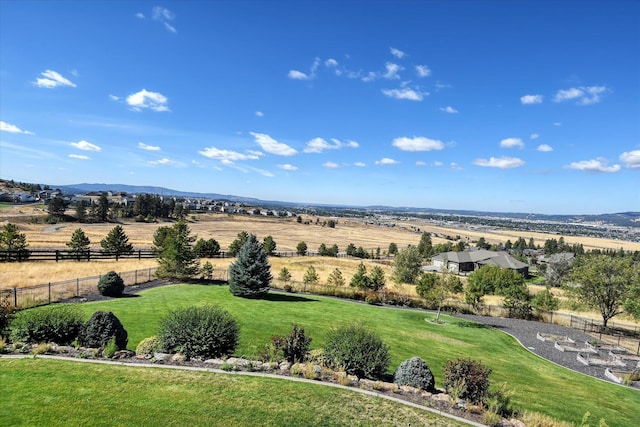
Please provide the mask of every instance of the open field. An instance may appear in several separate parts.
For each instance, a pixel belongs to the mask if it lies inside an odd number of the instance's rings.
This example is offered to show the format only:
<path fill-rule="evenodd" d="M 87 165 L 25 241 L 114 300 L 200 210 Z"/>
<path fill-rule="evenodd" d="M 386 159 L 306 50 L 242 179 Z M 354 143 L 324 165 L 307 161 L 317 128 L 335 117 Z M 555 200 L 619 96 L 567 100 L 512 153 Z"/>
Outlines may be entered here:
<path fill-rule="evenodd" d="M 20 426 L 47 425 L 103 425 L 228 426 L 315 426 L 319 425 L 404 426 L 461 426 L 465 424 L 415 408 L 350 391 L 297 382 L 276 379 L 226 375 L 198 372 L 84 364 L 46 359 L 0 359 L 0 393 L 3 397 L 0 413 L 4 425 Z"/>
<path fill-rule="evenodd" d="M 515 392 L 513 400 L 518 407 L 529 411 L 543 413 L 565 421 L 578 422 L 586 411 L 590 411 L 595 419 L 604 418 L 610 426 L 634 426 L 640 394 L 636 391 L 584 376 L 552 364 L 528 352 L 511 337 L 493 329 L 473 327 L 466 321 L 445 317 L 449 324 L 444 326 L 425 322 L 425 311 L 383 308 L 323 297 L 273 294 L 265 300 L 250 300 L 232 297 L 227 286 L 173 285 L 143 291 L 139 298 L 118 299 L 79 305 L 87 317 L 96 310 L 109 310 L 118 316 L 129 333 L 129 348 L 134 348 L 141 339 L 155 334 L 159 318 L 175 307 L 197 304 L 215 303 L 229 311 L 238 319 L 241 329 L 241 340 L 235 355 L 251 357 L 260 353 L 273 334 L 286 334 L 293 323 L 299 323 L 313 339 L 311 348 L 322 348 L 328 330 L 342 323 L 358 321 L 375 330 L 390 348 L 392 359 L 391 373 L 401 361 L 414 356 L 421 356 L 433 370 L 437 386 L 442 386 L 442 368 L 447 360 L 460 357 L 468 357 L 480 360 L 494 371 L 491 377 L 494 384 L 505 382 Z"/>

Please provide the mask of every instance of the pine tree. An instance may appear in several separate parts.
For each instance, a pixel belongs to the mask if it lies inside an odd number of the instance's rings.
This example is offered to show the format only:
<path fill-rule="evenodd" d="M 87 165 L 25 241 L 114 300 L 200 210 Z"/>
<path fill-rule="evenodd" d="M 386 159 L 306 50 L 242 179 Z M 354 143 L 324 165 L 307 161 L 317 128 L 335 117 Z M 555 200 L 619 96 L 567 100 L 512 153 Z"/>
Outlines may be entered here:
<path fill-rule="evenodd" d="M 361 262 L 358 267 L 357 271 L 352 278 L 350 282 L 350 286 L 355 287 L 361 289 L 369 289 L 371 284 L 371 279 L 367 275 L 366 266 Z"/>
<path fill-rule="evenodd" d="M 77 228 L 73 233 L 70 241 L 65 244 L 69 248 L 68 251 L 76 256 L 77 260 L 80 260 L 82 256 L 88 254 L 90 245 L 90 240 L 81 228 Z"/>
<path fill-rule="evenodd" d="M 3 226 L 3 230 L 0 233 L 0 250 L 7 251 L 12 251 L 5 255 L 7 260 L 15 259 L 19 261 L 27 259 L 29 256 L 28 245 L 25 234 L 19 232 L 19 228 L 14 224 L 8 223 Z"/>
<path fill-rule="evenodd" d="M 303 282 L 306 284 L 311 284 L 313 285 L 318 283 L 319 279 L 319 277 L 313 265 L 309 266 L 303 278 Z"/>
<path fill-rule="evenodd" d="M 156 232 L 154 239 L 154 248 L 157 255 L 159 266 L 157 275 L 161 277 L 169 277 L 181 279 L 186 279 L 194 276 L 198 273 L 200 268 L 196 252 L 193 248 L 193 244 L 197 237 L 190 236 L 190 230 L 186 222 L 181 221 L 170 227 L 160 227 Z"/>
<path fill-rule="evenodd" d="M 345 285 L 345 280 L 340 269 L 339 268 L 335 268 L 334 270 L 329 276 L 327 280 L 327 284 L 331 286 L 337 286 L 341 287 Z"/>
<path fill-rule="evenodd" d="M 251 234 L 242 246 L 237 254 L 237 258 L 231 265 L 229 269 L 229 288 L 232 295 L 248 298 L 263 298 L 269 291 L 270 285 L 272 277 L 267 257 L 262 245 L 258 241 L 255 235 Z"/>
<path fill-rule="evenodd" d="M 122 226 L 118 225 L 114 227 L 100 243 L 103 251 L 115 254 L 117 261 L 122 254 L 129 254 L 133 252 L 133 246 L 128 242 L 128 238 Z"/>

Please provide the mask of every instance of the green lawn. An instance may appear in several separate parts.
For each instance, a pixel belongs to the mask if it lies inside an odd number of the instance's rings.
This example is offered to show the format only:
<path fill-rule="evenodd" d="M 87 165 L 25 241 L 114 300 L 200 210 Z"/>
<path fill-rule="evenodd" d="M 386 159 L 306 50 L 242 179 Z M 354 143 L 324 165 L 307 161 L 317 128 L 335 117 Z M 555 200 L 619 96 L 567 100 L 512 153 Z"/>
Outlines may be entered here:
<path fill-rule="evenodd" d="M 610 426 L 636 426 L 640 397 L 639 392 L 587 377 L 549 363 L 523 349 L 513 338 L 496 330 L 476 327 L 466 321 L 444 317 L 451 324 L 444 326 L 426 322 L 427 313 L 414 310 L 390 309 L 328 298 L 311 296 L 272 294 L 266 300 L 250 300 L 233 297 L 226 286 L 174 285 L 144 291 L 141 296 L 80 305 L 88 318 L 95 310 L 112 310 L 120 319 L 129 333 L 129 348 L 133 349 L 141 339 L 155 334 L 159 318 L 175 307 L 196 304 L 217 304 L 229 311 L 238 319 L 241 329 L 241 341 L 235 355 L 251 357 L 261 352 L 271 335 L 287 333 L 295 321 L 313 338 L 312 348 L 322 347 L 327 329 L 345 322 L 358 321 L 376 330 L 391 349 L 392 361 L 391 373 L 401 361 L 414 356 L 421 356 L 433 370 L 438 387 L 442 385 L 442 368 L 447 360 L 459 357 L 479 359 L 493 370 L 491 378 L 493 383 L 505 382 L 515 391 L 514 402 L 520 408 L 549 415 L 555 418 L 578 423 L 585 412 L 590 411 L 594 420 L 604 418 Z"/>
<path fill-rule="evenodd" d="M 100 426 L 314 426 L 393 426 L 460 426 L 464 424 L 415 408 L 350 391 L 309 384 L 276 379 L 226 375 L 178 370 L 151 369 L 66 362 L 48 359 L 0 359 L 0 424 L 7 426 L 58 426 L 77 425 Z"/>

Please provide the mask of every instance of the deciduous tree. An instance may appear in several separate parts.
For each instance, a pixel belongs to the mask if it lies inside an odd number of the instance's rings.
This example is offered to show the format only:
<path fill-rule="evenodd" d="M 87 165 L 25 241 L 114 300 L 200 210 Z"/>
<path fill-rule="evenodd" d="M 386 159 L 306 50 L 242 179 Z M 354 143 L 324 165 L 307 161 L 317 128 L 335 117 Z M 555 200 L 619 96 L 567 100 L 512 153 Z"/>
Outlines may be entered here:
<path fill-rule="evenodd" d="M 394 269 L 392 277 L 396 282 L 414 284 L 421 271 L 421 265 L 423 258 L 417 247 L 411 245 L 402 250 L 395 256 L 394 263 Z"/>
<path fill-rule="evenodd" d="M 591 307 L 599 310 L 603 320 L 604 327 L 606 327 L 609 320 L 622 312 L 622 308 L 632 294 L 640 285 L 640 265 L 630 257 L 612 257 L 604 255 L 578 257 L 575 262 L 571 276 L 572 283 L 566 288 L 571 297 Z"/>

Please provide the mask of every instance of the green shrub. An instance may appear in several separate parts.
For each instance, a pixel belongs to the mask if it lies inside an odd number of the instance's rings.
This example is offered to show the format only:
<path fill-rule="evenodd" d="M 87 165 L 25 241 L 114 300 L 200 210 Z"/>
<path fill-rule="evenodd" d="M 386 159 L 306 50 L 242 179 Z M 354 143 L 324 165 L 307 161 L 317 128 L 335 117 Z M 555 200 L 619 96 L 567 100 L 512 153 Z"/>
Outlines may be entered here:
<path fill-rule="evenodd" d="M 299 328 L 297 324 L 294 324 L 291 331 L 288 336 L 285 337 L 285 341 L 283 349 L 283 354 L 286 360 L 291 364 L 296 363 L 303 362 L 304 360 L 310 344 L 312 340 L 310 337 L 306 336 L 303 328 Z"/>
<path fill-rule="evenodd" d="M 237 321 L 225 310 L 216 306 L 207 305 L 198 307 L 194 306 L 177 309 L 161 320 L 158 335 L 164 351 L 171 353 L 180 352 L 188 359 L 195 357 L 204 359 L 219 357 L 232 354 L 237 346 L 239 338 L 239 327 Z"/>
<path fill-rule="evenodd" d="M 157 336 L 152 336 L 147 338 L 146 338 L 141 341 L 136 348 L 136 355 L 151 355 L 157 352 L 161 351 L 161 345 L 160 341 Z"/>
<path fill-rule="evenodd" d="M 491 370 L 478 361 L 459 358 L 461 359 L 449 360 L 446 364 L 444 370 L 444 386 L 447 393 L 451 389 L 455 388 L 459 398 L 468 400 L 475 404 L 483 403 L 488 394 L 490 384 L 489 377 Z"/>
<path fill-rule="evenodd" d="M 368 378 L 375 379 L 381 377 L 389 366 L 390 360 L 389 349 L 375 333 L 366 329 L 360 324 L 347 324 L 332 330 L 327 335 L 325 347 L 325 355 L 333 367 L 343 369 L 347 374 L 356 376 L 360 378 Z"/>
<path fill-rule="evenodd" d="M 8 332 L 7 329 L 11 320 L 12 316 L 15 311 L 11 305 L 9 293 L 3 293 L 0 297 L 0 337 L 6 336 Z"/>
<path fill-rule="evenodd" d="M 105 296 L 114 297 L 121 297 L 125 288 L 124 280 L 114 271 L 110 271 L 101 277 L 98 284 L 98 289 L 101 295 Z"/>
<path fill-rule="evenodd" d="M 401 386 L 405 385 L 428 391 L 433 391 L 435 387 L 434 375 L 424 360 L 419 357 L 413 357 L 413 358 L 406 360 L 399 365 L 394 374 L 394 382 Z"/>
<path fill-rule="evenodd" d="M 91 317 L 82 327 L 78 336 L 78 344 L 85 347 L 96 348 L 104 348 L 112 338 L 115 338 L 115 344 L 118 349 L 125 349 L 128 342 L 128 334 L 119 319 L 111 312 L 97 311 Z"/>
<path fill-rule="evenodd" d="M 107 343 L 104 349 L 103 353 L 105 357 L 110 358 L 118 351 L 118 346 L 117 348 L 115 337 L 112 337 Z"/>
<path fill-rule="evenodd" d="M 68 345 L 76 339 L 83 323 L 82 315 L 75 306 L 67 305 L 61 305 L 57 306 L 49 306 L 37 309 L 25 310 L 18 312 L 12 320 L 10 326 L 11 331 L 10 337 L 13 342 L 25 342 L 30 343 L 53 342 L 62 345 Z"/>

